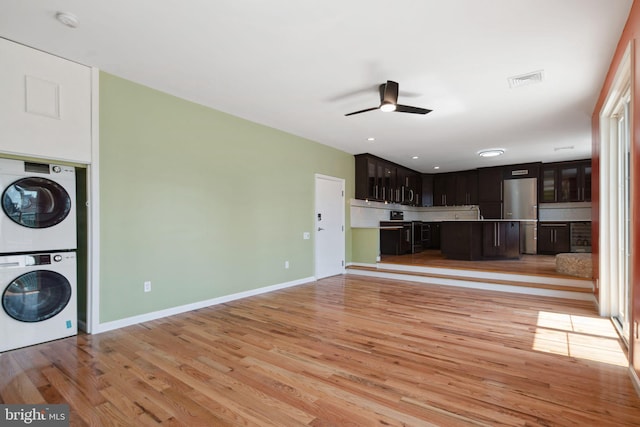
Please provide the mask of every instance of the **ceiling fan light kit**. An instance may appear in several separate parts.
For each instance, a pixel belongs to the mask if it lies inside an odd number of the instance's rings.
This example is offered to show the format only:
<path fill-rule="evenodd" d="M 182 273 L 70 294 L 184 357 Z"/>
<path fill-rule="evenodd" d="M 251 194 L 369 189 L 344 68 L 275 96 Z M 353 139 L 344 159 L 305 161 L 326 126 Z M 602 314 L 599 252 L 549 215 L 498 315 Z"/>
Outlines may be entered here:
<path fill-rule="evenodd" d="M 386 112 L 391 112 L 396 110 L 396 105 L 395 105 L 391 103 L 383 103 L 379 108 L 381 111 Z"/>
<path fill-rule="evenodd" d="M 432 111 L 428 109 L 413 106 L 401 105 L 397 103 L 398 98 L 399 86 L 397 82 L 388 80 L 387 82 L 379 86 L 380 98 L 380 105 L 377 107 L 373 107 L 346 114 L 344 116 L 349 116 L 375 110 L 380 110 L 384 112 L 393 112 L 391 111 L 417 114 L 426 114 Z"/>

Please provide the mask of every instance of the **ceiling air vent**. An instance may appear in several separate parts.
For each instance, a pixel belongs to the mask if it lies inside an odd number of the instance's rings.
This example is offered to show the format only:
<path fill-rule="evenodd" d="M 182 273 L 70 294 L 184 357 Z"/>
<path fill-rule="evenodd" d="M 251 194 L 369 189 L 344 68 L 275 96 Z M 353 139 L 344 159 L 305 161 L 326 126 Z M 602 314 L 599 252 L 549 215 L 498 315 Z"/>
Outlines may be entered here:
<path fill-rule="evenodd" d="M 510 88 L 516 88 L 533 84 L 541 83 L 543 80 L 543 70 L 533 72 L 508 78 Z"/>

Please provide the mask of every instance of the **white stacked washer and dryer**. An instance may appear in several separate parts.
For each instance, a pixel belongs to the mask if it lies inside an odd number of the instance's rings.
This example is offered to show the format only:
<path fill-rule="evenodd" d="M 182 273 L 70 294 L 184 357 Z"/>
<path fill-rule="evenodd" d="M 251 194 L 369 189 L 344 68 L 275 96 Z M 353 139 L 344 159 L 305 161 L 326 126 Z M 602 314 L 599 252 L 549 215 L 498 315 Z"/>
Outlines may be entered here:
<path fill-rule="evenodd" d="M 71 336 L 77 334 L 77 288 L 76 251 L 77 247 L 76 210 L 76 176 L 74 167 L 0 158 L 0 295 L 1 299 L 0 322 L 0 352 Z"/>

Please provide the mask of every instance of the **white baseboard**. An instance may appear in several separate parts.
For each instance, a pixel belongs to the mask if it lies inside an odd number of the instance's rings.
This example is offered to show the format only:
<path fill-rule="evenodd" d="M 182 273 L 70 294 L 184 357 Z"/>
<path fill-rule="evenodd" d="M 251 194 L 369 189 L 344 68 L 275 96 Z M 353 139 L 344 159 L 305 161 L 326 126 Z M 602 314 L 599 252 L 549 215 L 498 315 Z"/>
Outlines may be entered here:
<path fill-rule="evenodd" d="M 96 328 L 92 331 L 92 335 L 121 328 L 186 312 L 228 302 L 257 295 L 263 294 L 316 281 L 315 277 L 307 277 L 298 280 L 259 288 L 224 296 L 189 304 L 130 317 L 114 321 L 98 324 Z"/>
<path fill-rule="evenodd" d="M 355 262 L 351 262 L 347 264 L 347 267 L 352 266 L 369 267 L 374 268 L 378 268 L 378 264 L 376 263 L 367 263 Z"/>

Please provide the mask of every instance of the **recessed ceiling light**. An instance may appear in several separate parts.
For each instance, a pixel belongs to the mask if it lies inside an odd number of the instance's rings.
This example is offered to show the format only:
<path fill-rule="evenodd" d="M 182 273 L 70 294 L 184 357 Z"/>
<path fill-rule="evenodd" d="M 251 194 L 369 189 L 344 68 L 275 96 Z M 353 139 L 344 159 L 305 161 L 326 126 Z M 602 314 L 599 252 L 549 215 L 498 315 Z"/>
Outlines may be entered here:
<path fill-rule="evenodd" d="M 478 155 L 482 157 L 495 157 L 504 154 L 505 150 L 503 149 L 488 149 L 486 150 L 482 150 L 477 152 Z"/>
<path fill-rule="evenodd" d="M 438 166 L 434 166 L 435 171 L 436 170 L 440 169 L 440 167 Z"/>
<path fill-rule="evenodd" d="M 66 26 L 71 28 L 75 28 L 77 27 L 79 22 L 78 18 L 74 14 L 66 12 L 57 12 L 55 16 L 57 20 Z"/>
<path fill-rule="evenodd" d="M 374 137 L 371 137 L 367 138 L 367 141 L 371 141 L 371 142 L 375 141 L 375 138 Z"/>
<path fill-rule="evenodd" d="M 415 160 L 418 159 L 420 158 L 417 156 L 414 156 L 411 158 Z"/>

